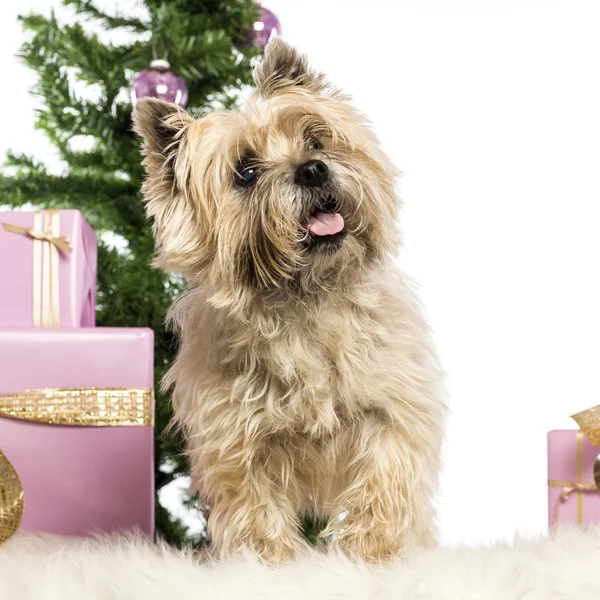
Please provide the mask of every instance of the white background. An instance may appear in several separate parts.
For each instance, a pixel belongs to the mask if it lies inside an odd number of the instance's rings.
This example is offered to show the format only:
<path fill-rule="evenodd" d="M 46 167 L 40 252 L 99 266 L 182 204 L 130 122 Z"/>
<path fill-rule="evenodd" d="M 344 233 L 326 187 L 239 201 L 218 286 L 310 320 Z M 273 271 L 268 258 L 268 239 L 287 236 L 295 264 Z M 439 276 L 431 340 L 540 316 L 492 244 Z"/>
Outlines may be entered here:
<path fill-rule="evenodd" d="M 597 279 L 600 244 L 600 10 L 597 1 L 566 0 L 432 1 L 264 0 L 281 18 L 284 37 L 310 54 L 312 62 L 353 95 L 358 106 L 371 117 L 384 146 L 405 174 L 402 183 L 404 244 L 401 266 L 419 283 L 448 380 L 451 408 L 440 496 L 440 522 L 443 540 L 450 542 L 511 538 L 515 532 L 543 532 L 546 526 L 546 431 L 573 426 L 567 415 L 600 402 L 600 384 L 596 375 L 600 361 L 600 286 Z M 42 155 L 50 149 L 41 134 L 33 130 L 33 101 L 26 92 L 34 77 L 13 58 L 22 37 L 15 16 L 31 7 L 48 11 L 52 0 L 26 0 L 2 3 L 0 10 L 0 60 L 2 65 L 0 155 L 10 148 Z"/>

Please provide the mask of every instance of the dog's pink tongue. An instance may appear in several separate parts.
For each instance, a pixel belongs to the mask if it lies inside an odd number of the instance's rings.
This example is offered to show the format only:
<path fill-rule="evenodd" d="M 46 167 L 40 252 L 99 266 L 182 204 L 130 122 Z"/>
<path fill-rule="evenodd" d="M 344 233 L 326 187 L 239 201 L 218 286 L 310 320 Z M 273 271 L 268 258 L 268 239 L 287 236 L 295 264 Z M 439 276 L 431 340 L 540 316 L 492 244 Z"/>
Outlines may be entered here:
<path fill-rule="evenodd" d="M 338 213 L 330 214 L 319 211 L 318 210 L 310 219 L 307 229 L 316 236 L 324 236 L 333 235 L 342 231 L 344 227 L 344 218 Z"/>

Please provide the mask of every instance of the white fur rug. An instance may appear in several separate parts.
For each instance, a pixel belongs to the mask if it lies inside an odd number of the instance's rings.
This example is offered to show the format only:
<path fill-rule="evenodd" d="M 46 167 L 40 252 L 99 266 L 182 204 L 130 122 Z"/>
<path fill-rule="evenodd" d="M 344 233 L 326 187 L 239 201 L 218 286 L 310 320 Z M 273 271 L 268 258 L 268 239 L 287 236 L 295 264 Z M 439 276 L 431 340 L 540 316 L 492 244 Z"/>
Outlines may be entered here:
<path fill-rule="evenodd" d="M 381 567 L 353 564 L 339 555 L 312 553 L 284 566 L 269 568 L 250 557 L 219 563 L 203 563 L 190 555 L 132 540 L 104 540 L 73 542 L 51 537 L 24 536 L 13 538 L 0 547 L 0 600 L 298 600 L 303 599 L 360 600 L 598 600 L 600 596 L 600 529 L 586 533 L 562 531 L 556 538 L 533 541 L 516 541 L 514 545 L 429 551 L 416 555 L 409 561 Z"/>

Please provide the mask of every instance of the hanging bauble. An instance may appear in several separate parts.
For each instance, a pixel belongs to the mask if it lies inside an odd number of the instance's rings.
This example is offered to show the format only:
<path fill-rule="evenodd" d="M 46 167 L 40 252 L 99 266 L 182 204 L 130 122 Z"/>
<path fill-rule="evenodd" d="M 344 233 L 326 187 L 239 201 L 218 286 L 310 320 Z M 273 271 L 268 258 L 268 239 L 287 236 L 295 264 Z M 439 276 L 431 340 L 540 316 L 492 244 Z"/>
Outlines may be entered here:
<path fill-rule="evenodd" d="M 265 47 L 272 37 L 281 35 L 281 25 L 276 15 L 271 11 L 259 5 L 257 6 L 258 16 L 251 28 L 245 35 L 246 43 L 259 48 L 264 51 Z"/>
<path fill-rule="evenodd" d="M 153 60 L 149 69 L 144 70 L 137 74 L 131 87 L 131 101 L 134 106 L 139 99 L 149 97 L 156 98 L 186 107 L 188 99 L 188 89 L 184 79 L 174 74 L 170 69 L 169 63 L 165 60 Z"/>

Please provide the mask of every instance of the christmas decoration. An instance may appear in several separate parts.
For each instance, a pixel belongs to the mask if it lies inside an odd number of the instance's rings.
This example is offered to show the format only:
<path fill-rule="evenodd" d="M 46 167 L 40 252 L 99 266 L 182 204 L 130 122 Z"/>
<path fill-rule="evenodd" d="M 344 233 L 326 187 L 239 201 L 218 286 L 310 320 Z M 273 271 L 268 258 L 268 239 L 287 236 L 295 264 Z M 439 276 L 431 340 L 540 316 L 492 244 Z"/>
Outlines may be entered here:
<path fill-rule="evenodd" d="M 139 73 L 146 65 L 148 56 L 168 57 L 176 73 L 186 80 L 190 107 L 235 107 L 238 87 L 251 83 L 251 61 L 256 52 L 252 47 L 234 47 L 240 32 L 250 29 L 257 13 L 254 0 L 220 0 L 216 2 L 161 2 L 141 0 L 135 17 L 122 9 L 110 13 L 106 3 L 93 0 L 61 0 L 79 15 L 74 22 L 61 23 L 54 14 L 28 14 L 20 18 L 27 33 L 19 55 L 35 76 L 34 92 L 44 105 L 37 115 L 36 128 L 47 133 L 64 168 L 58 171 L 43 164 L 44 156 L 29 156 L 12 153 L 0 159 L 8 168 L 0 171 L 0 204 L 16 209 L 31 203 L 37 208 L 77 209 L 98 234 L 98 259 L 96 323 L 99 327 L 149 327 L 154 330 L 155 381 L 157 385 L 171 362 L 178 345 L 171 330 L 165 323 L 165 314 L 176 296 L 185 291 L 185 283 L 150 267 L 154 246 L 140 193 L 143 171 L 138 138 L 131 132 L 131 73 Z M 159 537 L 172 545 L 202 545 L 204 535 L 193 532 L 178 516 L 184 508 L 161 505 L 164 489 L 187 474 L 188 467 L 179 433 L 167 427 L 172 415 L 170 396 L 156 385 L 156 433 L 155 437 L 156 529 Z M 114 460 L 104 469 L 112 482 L 127 476 L 128 448 L 114 449 Z M 24 246 L 33 244 L 30 236 L 6 231 L 0 225 L 0 234 Z M 27 381 L 29 387 L 94 384 L 90 382 Z M 82 506 L 94 501 L 95 490 L 87 491 L 73 480 L 73 488 L 81 492 Z M 71 139 L 84 134 L 90 143 L 84 147 L 72 145 Z M 4 435 L 0 435 L 0 447 L 19 471 L 18 459 L 3 448 Z M 67 76 L 74 71 L 79 85 L 74 89 Z M 135 33 L 121 42 L 123 30 Z M 61 226 L 60 235 L 75 235 Z M 28 272 L 22 279 L 29 283 L 33 277 Z M 68 260 L 59 250 L 59 261 Z M 39 332 L 50 335 L 51 328 Z M 114 381 L 111 385 L 128 385 Z"/>
<path fill-rule="evenodd" d="M 22 520 L 24 501 L 24 495 L 21 481 L 13 466 L 0 449 L 0 544 L 5 541 L 16 532 Z"/>
<path fill-rule="evenodd" d="M 97 266 L 97 245 L 96 234 L 77 210 L 47 210 L 34 212 L 24 211 L 0 212 L 0 256 L 11 256 L 11 261 L 0 261 L 0 327 L 24 326 L 47 327 L 93 327 L 95 322 L 96 276 Z"/>
<path fill-rule="evenodd" d="M 4 472 L 11 479 L 10 469 L 1 466 L 2 453 L 19 477 L 13 478 L 8 498 L 19 499 L 19 479 L 24 495 L 24 506 L 20 529 L 26 531 L 82 536 L 103 532 L 139 531 L 151 539 L 154 531 L 154 463 L 153 340 L 152 330 L 141 328 L 115 328 L 73 327 L 68 329 L 28 327 L 0 327 L 0 361 L 4 373 L 10 373 L 10 377 L 0 376 L 0 538 L 7 536 L 1 533 L 5 501 L 2 493 Z M 12 503 L 8 501 L 9 517 Z"/>
<path fill-rule="evenodd" d="M 252 28 L 246 33 L 246 42 L 250 45 L 257 47 L 264 50 L 269 40 L 273 37 L 281 34 L 281 25 L 276 15 L 271 11 L 261 6 L 258 6 L 258 18 L 253 24 Z"/>
<path fill-rule="evenodd" d="M 594 446 L 581 430 L 555 430 L 548 433 L 548 516 L 550 529 L 560 526 L 582 527 L 600 523 L 600 496 L 594 480 L 594 462 L 598 454 L 598 448 Z"/>
<path fill-rule="evenodd" d="M 150 68 L 143 71 L 136 75 L 131 88 L 131 99 L 133 106 L 141 98 L 149 97 L 156 98 L 185 107 L 188 101 L 188 90 L 187 85 L 184 79 L 174 74 L 170 69 L 170 64 L 165 60 L 155 60 L 150 64 Z"/>
<path fill-rule="evenodd" d="M 597 461 L 600 443 L 600 406 L 595 406 L 571 416 L 581 429 L 577 430 L 556 430 L 548 432 L 548 485 L 549 523 L 551 528 L 564 525 L 582 527 L 600 523 L 600 466 Z"/>

